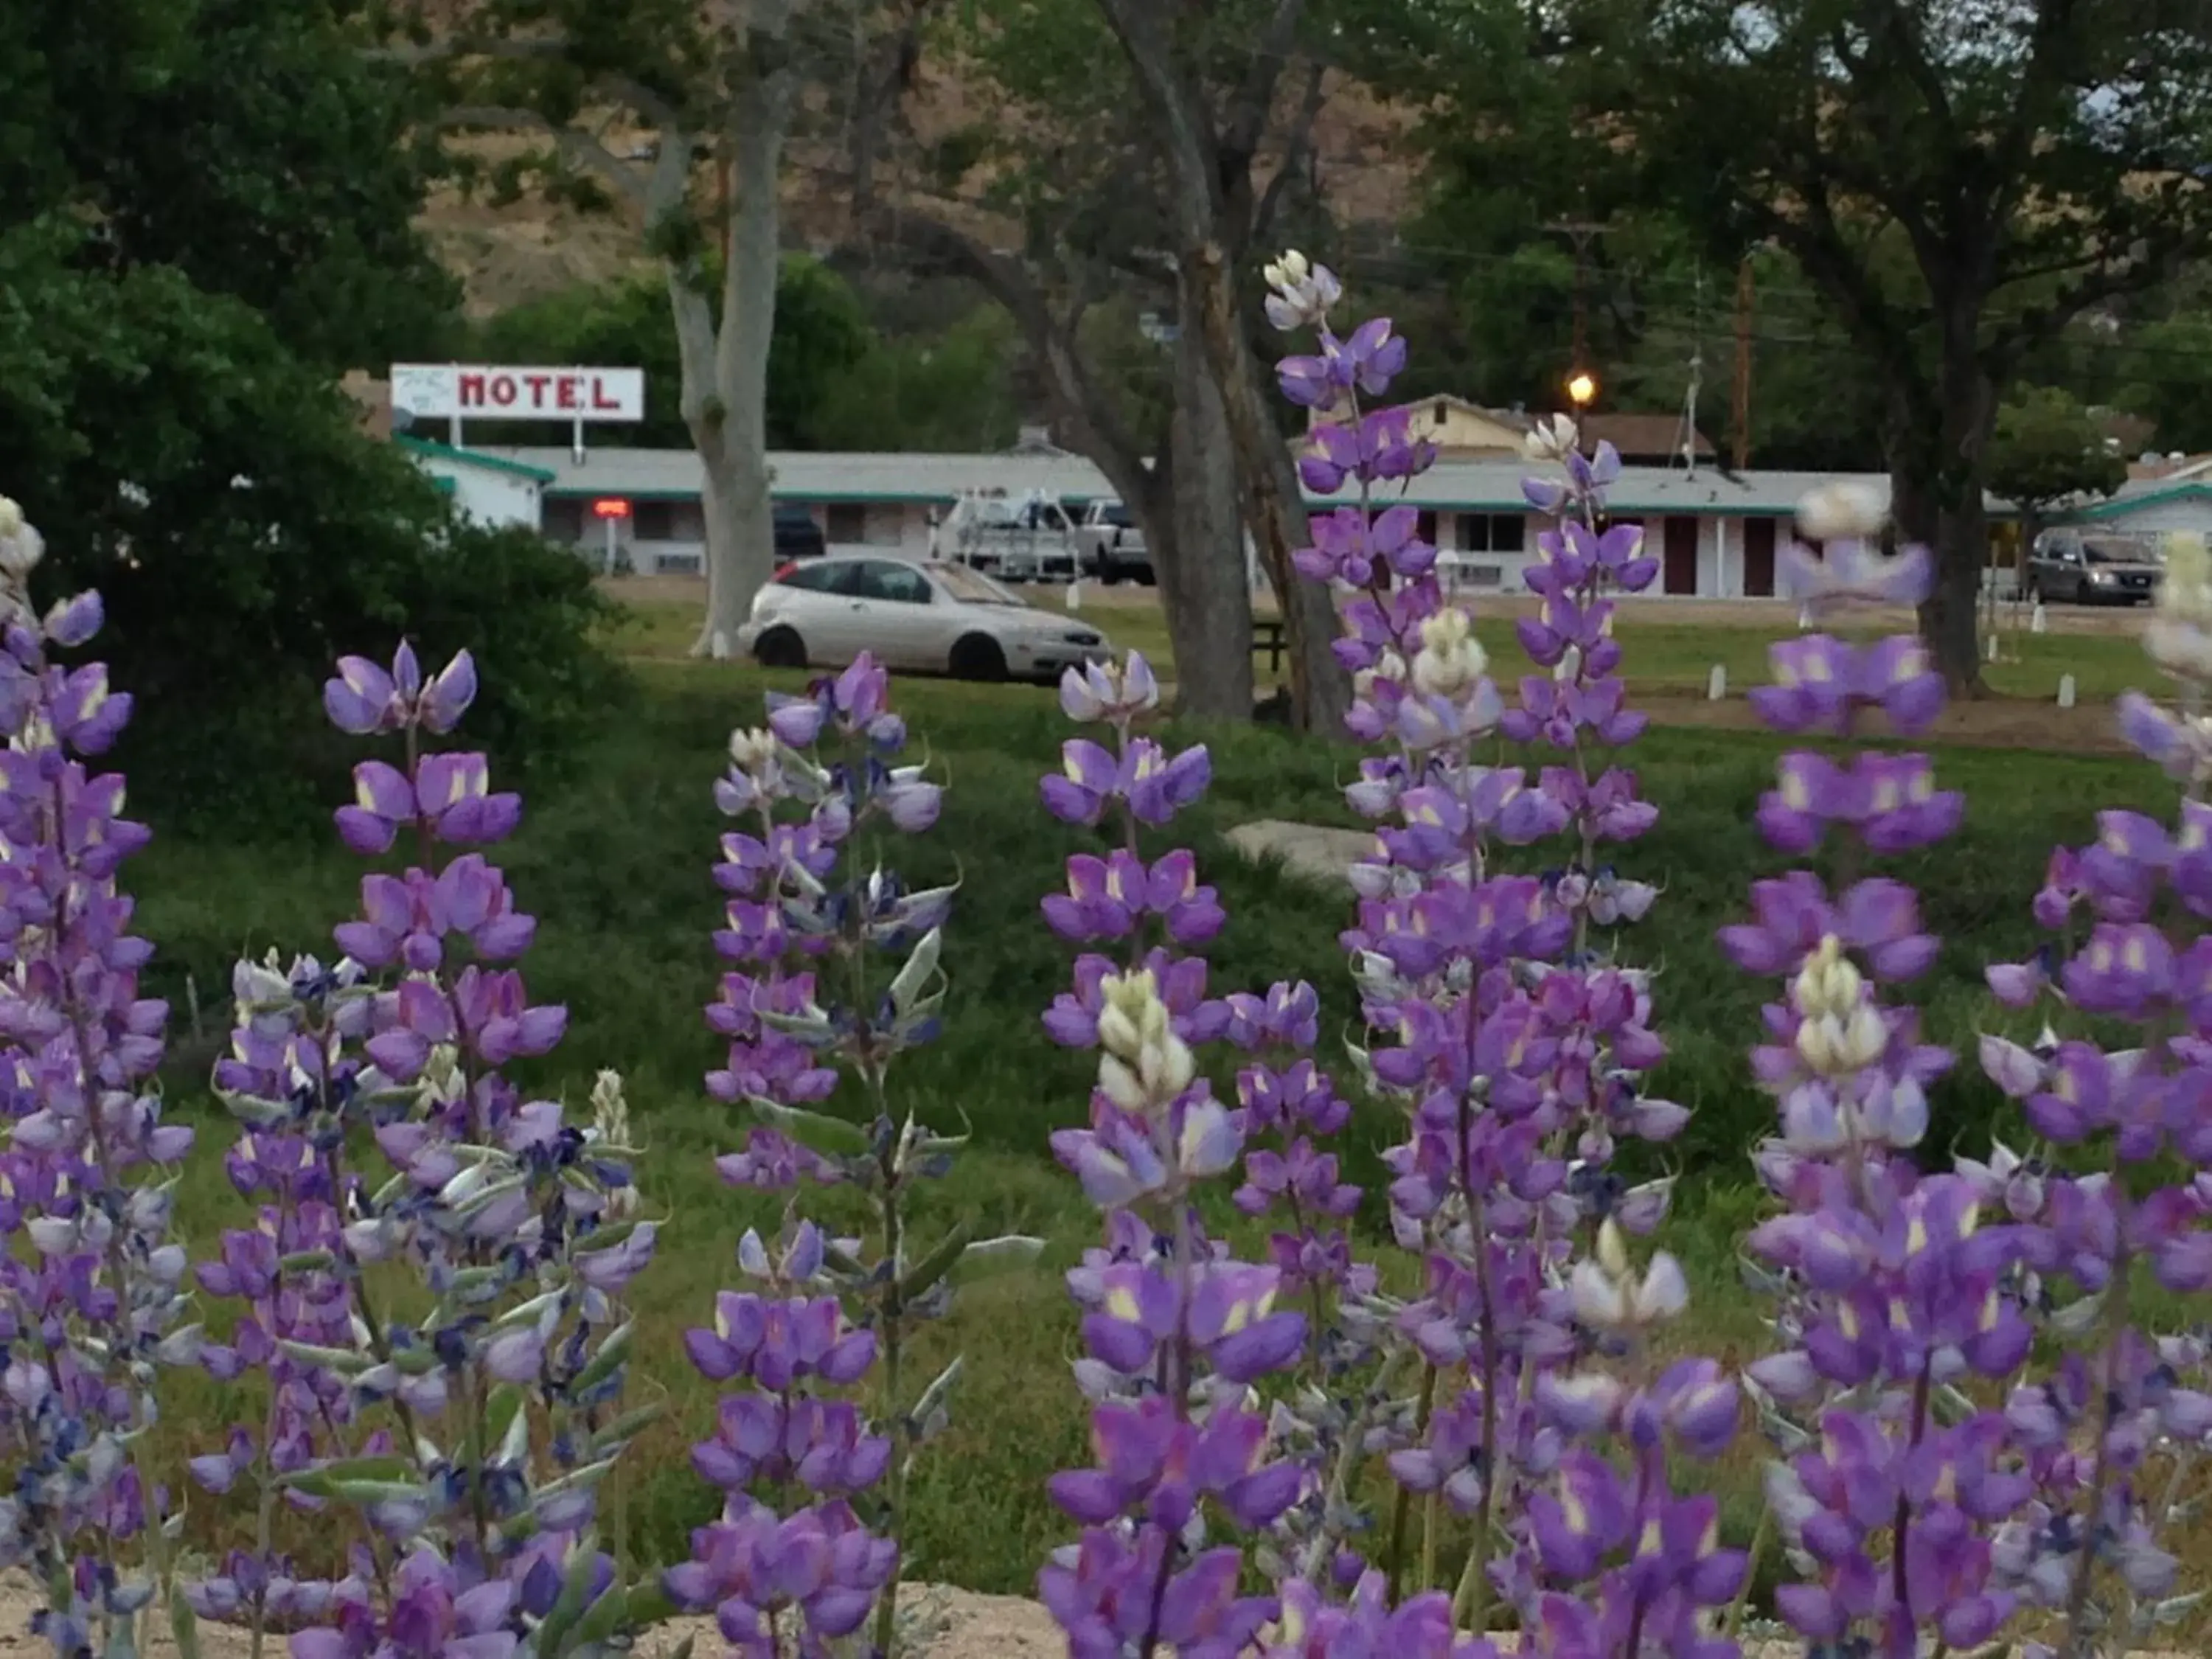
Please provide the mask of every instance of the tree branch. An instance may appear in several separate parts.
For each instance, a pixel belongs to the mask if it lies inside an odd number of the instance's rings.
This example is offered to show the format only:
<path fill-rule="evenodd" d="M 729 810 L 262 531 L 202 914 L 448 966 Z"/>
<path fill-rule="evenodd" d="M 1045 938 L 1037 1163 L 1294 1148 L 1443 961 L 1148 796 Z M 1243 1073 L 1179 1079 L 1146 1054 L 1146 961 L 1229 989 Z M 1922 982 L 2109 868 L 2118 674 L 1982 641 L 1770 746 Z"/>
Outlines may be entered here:
<path fill-rule="evenodd" d="M 566 160 L 587 168 L 607 182 L 642 215 L 654 212 L 652 184 L 595 138 L 530 109 L 510 106 L 460 105 L 444 110 L 438 119 L 441 126 L 531 132 L 550 140 Z"/>
<path fill-rule="evenodd" d="M 1303 20 L 1305 0 L 1277 0 L 1275 9 L 1260 34 L 1243 83 L 1230 106 L 1219 144 L 1224 151 L 1249 160 L 1256 151 L 1273 109 L 1276 89 L 1286 69 Z"/>
<path fill-rule="evenodd" d="M 1090 456 L 1127 500 L 1133 501 L 1146 489 L 1150 474 L 1143 446 L 1115 410 L 1076 345 L 1076 330 L 1091 301 L 1079 284 L 1066 319 L 1056 315 L 1048 293 L 1020 259 L 989 248 L 981 240 L 932 215 L 878 210 L 870 221 L 877 233 L 921 260 L 937 263 L 969 275 L 1008 312 L 1036 359 L 1056 410 L 1067 423 L 1073 446 Z"/>
<path fill-rule="evenodd" d="M 1253 211 L 1247 246 L 1263 243 L 1269 234 L 1288 185 L 1299 170 L 1310 147 L 1313 131 L 1327 100 L 1324 86 L 1328 66 L 1317 61 L 1310 65 L 1307 83 L 1297 117 L 1287 136 L 1280 166 L 1264 190 Z"/>

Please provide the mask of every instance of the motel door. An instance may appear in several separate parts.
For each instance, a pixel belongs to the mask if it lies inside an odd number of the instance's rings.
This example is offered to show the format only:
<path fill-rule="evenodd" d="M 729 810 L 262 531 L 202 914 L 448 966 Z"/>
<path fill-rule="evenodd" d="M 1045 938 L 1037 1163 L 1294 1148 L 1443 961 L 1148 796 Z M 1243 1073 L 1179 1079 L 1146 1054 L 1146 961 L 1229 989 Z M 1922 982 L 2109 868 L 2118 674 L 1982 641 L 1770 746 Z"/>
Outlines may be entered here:
<path fill-rule="evenodd" d="M 1771 597 L 1774 592 L 1777 536 L 1777 522 L 1773 518 L 1756 517 L 1743 519 L 1743 594 L 1747 597 Z"/>
<path fill-rule="evenodd" d="M 1694 517 L 1668 516 L 1664 521 L 1663 593 L 1692 595 L 1697 592 L 1698 520 Z"/>

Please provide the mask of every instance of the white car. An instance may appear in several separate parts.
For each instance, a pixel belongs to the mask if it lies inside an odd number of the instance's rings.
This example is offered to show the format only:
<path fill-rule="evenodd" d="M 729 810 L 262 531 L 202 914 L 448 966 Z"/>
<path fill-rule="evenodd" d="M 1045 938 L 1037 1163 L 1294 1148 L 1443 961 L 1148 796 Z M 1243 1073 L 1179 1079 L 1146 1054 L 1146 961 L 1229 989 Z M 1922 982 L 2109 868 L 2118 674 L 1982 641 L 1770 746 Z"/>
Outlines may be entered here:
<path fill-rule="evenodd" d="M 738 631 L 738 646 L 765 666 L 842 665 L 866 650 L 890 669 L 952 674 L 964 679 L 1055 681 L 1066 667 L 1087 660 L 1110 660 L 1114 648 L 1105 635 L 1078 617 L 1032 607 L 981 573 L 953 563 L 861 556 L 828 556 L 787 565 L 756 595 L 748 622 Z"/>

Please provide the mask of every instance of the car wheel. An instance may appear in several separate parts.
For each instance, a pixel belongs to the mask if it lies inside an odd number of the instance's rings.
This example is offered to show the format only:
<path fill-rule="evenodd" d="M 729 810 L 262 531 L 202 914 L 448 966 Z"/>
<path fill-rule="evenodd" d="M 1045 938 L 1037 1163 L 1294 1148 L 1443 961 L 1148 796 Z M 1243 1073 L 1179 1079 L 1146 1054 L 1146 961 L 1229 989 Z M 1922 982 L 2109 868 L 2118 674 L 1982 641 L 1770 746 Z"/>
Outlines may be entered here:
<path fill-rule="evenodd" d="M 766 668 L 803 669 L 807 665 L 807 657 L 802 639 L 793 629 L 783 627 L 773 629 L 761 636 L 755 645 L 754 654 L 758 664 Z"/>
<path fill-rule="evenodd" d="M 1004 651 L 996 641 L 985 635 L 970 635 L 956 642 L 949 659 L 950 672 L 958 679 L 994 684 L 1006 679 L 1007 666 Z"/>
<path fill-rule="evenodd" d="M 1154 568 L 1149 565 L 1138 568 L 1135 579 L 1139 586 L 1149 588 L 1157 586 L 1157 578 Z"/>

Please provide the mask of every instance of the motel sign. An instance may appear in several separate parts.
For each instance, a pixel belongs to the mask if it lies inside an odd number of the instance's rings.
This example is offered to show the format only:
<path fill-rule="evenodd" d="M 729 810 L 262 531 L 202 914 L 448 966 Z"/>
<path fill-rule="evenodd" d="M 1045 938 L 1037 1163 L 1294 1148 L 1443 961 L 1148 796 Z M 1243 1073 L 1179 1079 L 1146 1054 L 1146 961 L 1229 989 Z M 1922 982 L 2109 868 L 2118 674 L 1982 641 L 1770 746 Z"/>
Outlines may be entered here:
<path fill-rule="evenodd" d="M 645 418 L 644 374 L 636 368 L 567 368 L 448 364 L 393 364 L 390 374 L 392 407 L 420 420 L 444 418 L 448 423 L 450 442 L 459 447 L 465 419 L 558 420 L 572 424 L 574 451 L 580 459 L 586 422 L 638 422 Z"/>

